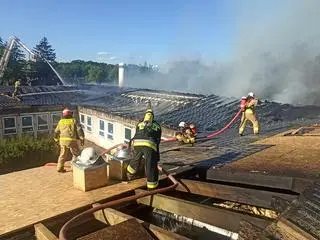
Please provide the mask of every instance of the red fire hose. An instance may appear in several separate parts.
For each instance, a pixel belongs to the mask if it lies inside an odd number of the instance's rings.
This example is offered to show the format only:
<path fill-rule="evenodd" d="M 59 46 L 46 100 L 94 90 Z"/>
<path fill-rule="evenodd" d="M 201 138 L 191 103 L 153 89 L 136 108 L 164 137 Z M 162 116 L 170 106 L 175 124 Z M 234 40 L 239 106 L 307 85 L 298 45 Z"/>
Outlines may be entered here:
<path fill-rule="evenodd" d="M 67 235 L 68 230 L 70 229 L 75 222 L 81 218 L 85 217 L 92 214 L 97 211 L 100 210 L 107 208 L 112 207 L 116 205 L 136 200 L 140 198 L 160 193 L 162 193 L 175 189 L 178 185 L 178 181 L 171 175 L 173 174 L 168 174 L 162 167 L 158 166 L 159 171 L 160 171 L 166 174 L 173 184 L 167 187 L 162 188 L 151 191 L 144 192 L 136 195 L 131 196 L 117 200 L 114 200 L 90 209 L 77 215 L 64 224 L 59 233 L 59 240 L 68 240 Z"/>
<path fill-rule="evenodd" d="M 235 116 L 233 118 L 226 126 L 219 130 L 207 136 L 199 137 L 199 139 L 207 138 L 211 138 L 216 136 L 223 132 L 237 119 L 240 114 L 241 114 L 242 110 L 239 110 Z"/>
<path fill-rule="evenodd" d="M 214 137 L 225 131 L 228 127 L 229 128 L 232 123 L 238 118 L 242 111 L 243 110 L 239 110 L 235 116 L 233 118 L 226 126 L 219 130 L 211 134 L 206 136 L 199 137 L 196 139 L 203 139 L 208 138 L 206 139 Z M 161 141 L 162 142 L 169 142 L 174 141 L 177 139 L 173 137 L 174 138 L 169 138 L 165 140 Z"/>

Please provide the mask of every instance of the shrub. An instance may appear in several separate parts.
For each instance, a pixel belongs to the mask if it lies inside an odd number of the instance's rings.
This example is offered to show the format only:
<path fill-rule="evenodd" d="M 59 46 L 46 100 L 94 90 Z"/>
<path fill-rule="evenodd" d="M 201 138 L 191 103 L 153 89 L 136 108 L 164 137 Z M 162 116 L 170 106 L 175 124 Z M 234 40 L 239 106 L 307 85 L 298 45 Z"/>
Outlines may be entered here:
<path fill-rule="evenodd" d="M 40 166 L 45 163 L 52 161 L 56 161 L 58 151 L 54 142 L 51 138 L 46 137 L 38 138 L 37 139 L 31 136 L 26 135 L 18 137 L 16 136 L 0 140 L 0 165 L 1 173 L 11 171 L 20 170 L 28 168 Z"/>

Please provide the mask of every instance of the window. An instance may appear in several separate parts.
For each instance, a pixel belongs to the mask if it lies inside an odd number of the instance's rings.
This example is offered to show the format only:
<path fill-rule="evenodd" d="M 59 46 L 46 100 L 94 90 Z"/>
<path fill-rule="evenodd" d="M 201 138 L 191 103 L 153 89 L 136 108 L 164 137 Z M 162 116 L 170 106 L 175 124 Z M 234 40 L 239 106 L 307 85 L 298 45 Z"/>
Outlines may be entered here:
<path fill-rule="evenodd" d="M 112 123 L 108 123 L 108 125 L 107 138 L 113 140 L 113 132 L 114 132 L 113 128 L 113 124 Z"/>
<path fill-rule="evenodd" d="M 42 114 L 44 115 L 39 115 L 37 116 L 38 126 L 38 130 L 48 130 L 49 126 L 48 128 L 48 115 L 46 114 Z"/>
<path fill-rule="evenodd" d="M 22 123 L 22 132 L 29 132 L 33 131 L 33 120 L 32 116 L 23 116 L 21 117 Z"/>
<path fill-rule="evenodd" d="M 16 118 L 14 117 L 7 117 L 3 118 L 4 134 L 4 135 L 11 134 L 15 134 L 17 132 L 16 125 Z"/>
<path fill-rule="evenodd" d="M 87 124 L 86 128 L 88 132 L 92 132 L 92 120 L 90 116 L 87 116 Z"/>
<path fill-rule="evenodd" d="M 85 128 L 85 116 L 82 114 L 80 114 L 80 123 L 83 129 Z"/>
<path fill-rule="evenodd" d="M 129 142 L 131 139 L 131 133 L 132 135 L 131 130 L 132 129 L 126 128 L 125 129 L 125 138 L 124 142 L 126 143 L 130 143 Z"/>
<path fill-rule="evenodd" d="M 61 114 L 52 114 L 52 124 L 54 129 L 56 127 L 58 123 L 61 118 Z"/>
<path fill-rule="evenodd" d="M 102 120 L 100 120 L 99 123 L 99 135 L 103 137 L 105 136 L 105 122 Z"/>

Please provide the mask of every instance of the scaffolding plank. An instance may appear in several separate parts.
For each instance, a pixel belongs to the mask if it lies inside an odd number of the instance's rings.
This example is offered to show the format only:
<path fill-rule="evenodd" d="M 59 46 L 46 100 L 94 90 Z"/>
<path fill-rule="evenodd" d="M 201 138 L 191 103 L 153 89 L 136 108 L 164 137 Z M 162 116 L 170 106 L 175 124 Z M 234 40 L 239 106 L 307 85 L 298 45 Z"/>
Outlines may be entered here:
<path fill-rule="evenodd" d="M 177 190 L 205 196 L 220 199 L 257 206 L 270 209 L 273 209 L 272 203 L 275 196 L 276 197 L 289 201 L 293 201 L 297 198 L 295 195 L 278 193 L 267 191 L 250 189 L 248 188 L 237 187 L 220 184 L 211 183 L 185 179 L 180 180 L 181 185 L 177 186 Z"/>
<path fill-rule="evenodd" d="M 126 221 L 130 219 L 135 219 L 146 228 L 150 231 L 160 240 L 191 240 L 188 238 L 166 230 L 152 224 L 147 223 L 141 220 L 111 208 L 106 208 L 108 209 L 101 210 L 94 213 L 96 219 L 97 219 L 107 224 L 114 225 Z M 95 204 L 92 206 L 97 206 L 100 204 Z"/>
<path fill-rule="evenodd" d="M 312 182 L 311 180 L 282 176 L 277 176 L 258 173 L 248 172 L 238 172 L 226 171 L 222 170 L 208 169 L 206 173 L 206 179 L 215 181 L 235 183 L 248 185 L 264 187 L 270 188 L 287 190 L 294 191 L 300 194 L 304 190 L 306 186 L 311 184 Z"/>
<path fill-rule="evenodd" d="M 149 233 L 141 226 L 137 220 L 133 218 L 117 224 L 112 226 L 107 227 L 79 238 L 76 239 L 81 240 L 121 240 L 125 239 L 136 240 L 153 240 L 153 239 Z"/>
<path fill-rule="evenodd" d="M 215 226 L 234 232 L 239 232 L 240 221 L 243 220 L 254 224 L 262 228 L 266 227 L 270 222 L 270 220 L 255 217 L 245 214 L 243 214 L 228 210 L 217 207 L 213 207 L 191 202 L 185 200 L 167 196 L 160 194 L 156 194 L 156 195 L 145 197 L 137 200 L 137 202 L 143 204 L 168 212 L 183 216 L 190 218 Z M 145 190 L 137 189 L 136 194 L 143 192 Z"/>
<path fill-rule="evenodd" d="M 39 223 L 34 225 L 36 239 L 39 240 L 58 240 L 58 238 L 47 228 L 41 223 Z"/>

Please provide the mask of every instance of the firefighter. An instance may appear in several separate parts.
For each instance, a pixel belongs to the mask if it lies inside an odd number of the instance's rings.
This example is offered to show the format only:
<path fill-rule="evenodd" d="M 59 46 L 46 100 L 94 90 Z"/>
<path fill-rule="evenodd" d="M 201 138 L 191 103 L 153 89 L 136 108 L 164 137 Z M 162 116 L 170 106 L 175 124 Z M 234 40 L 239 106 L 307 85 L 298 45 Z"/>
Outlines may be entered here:
<path fill-rule="evenodd" d="M 179 131 L 176 135 L 176 139 L 181 142 L 186 143 L 191 143 L 191 144 L 195 143 L 196 129 L 195 124 L 193 123 L 189 124 L 189 125 L 184 122 L 180 122 L 179 125 L 180 133 Z"/>
<path fill-rule="evenodd" d="M 254 93 L 250 92 L 247 97 L 243 97 L 241 101 L 242 116 L 240 125 L 239 130 L 239 135 L 242 136 L 246 126 L 246 124 L 248 120 L 252 123 L 253 127 L 253 131 L 255 135 L 258 134 L 259 134 L 259 124 L 256 116 L 255 109 L 256 106 L 258 102 L 257 98 L 256 98 Z"/>
<path fill-rule="evenodd" d="M 16 81 L 15 82 L 14 87 L 14 91 L 12 95 L 13 98 L 17 97 L 18 95 L 22 94 L 21 86 L 21 82 L 20 79 Z"/>
<path fill-rule="evenodd" d="M 162 132 L 160 124 L 155 121 L 153 112 L 151 108 L 145 112 L 144 119 L 139 122 L 136 127 L 136 132 L 133 138 L 131 139 L 130 144 L 134 151 L 134 158 L 132 159 L 127 167 L 127 177 L 129 181 L 142 176 L 140 169 L 145 169 L 146 173 L 147 181 L 147 185 L 148 191 L 157 188 L 158 184 L 158 177 L 159 173 L 158 171 L 157 164 L 160 159 L 159 146 L 161 140 L 161 136 Z"/>
<path fill-rule="evenodd" d="M 81 147 L 84 145 L 84 133 L 81 127 L 73 116 L 73 112 L 67 108 L 62 111 L 62 119 L 58 123 L 56 128 L 54 132 L 54 139 L 56 143 L 60 145 L 60 153 L 57 166 L 57 171 L 62 173 L 66 172 L 64 168 L 64 164 L 67 159 L 69 151 L 71 152 L 72 156 L 72 163 L 80 154 L 80 150 L 77 142 L 80 138 Z"/>

